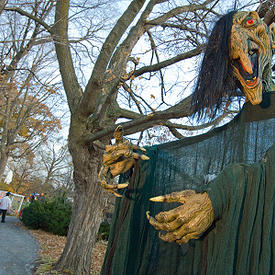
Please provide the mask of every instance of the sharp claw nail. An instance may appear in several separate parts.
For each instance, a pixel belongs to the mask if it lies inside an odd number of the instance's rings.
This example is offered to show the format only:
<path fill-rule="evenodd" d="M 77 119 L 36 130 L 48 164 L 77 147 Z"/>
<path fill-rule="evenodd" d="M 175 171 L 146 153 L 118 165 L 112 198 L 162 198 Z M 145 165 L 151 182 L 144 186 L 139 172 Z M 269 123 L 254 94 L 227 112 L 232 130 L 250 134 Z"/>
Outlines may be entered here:
<path fill-rule="evenodd" d="M 166 199 L 162 196 L 156 196 L 158 197 L 153 197 L 149 199 L 150 201 L 157 202 L 164 202 L 165 200 Z"/>
<path fill-rule="evenodd" d="M 151 159 L 147 156 L 143 155 L 142 154 L 140 158 L 143 160 L 148 160 Z"/>
<path fill-rule="evenodd" d="M 123 196 L 115 192 L 113 193 L 116 197 L 121 198 Z"/>
<path fill-rule="evenodd" d="M 117 185 L 117 189 L 122 189 L 128 187 L 129 183 L 122 183 L 124 184 L 119 184 Z"/>

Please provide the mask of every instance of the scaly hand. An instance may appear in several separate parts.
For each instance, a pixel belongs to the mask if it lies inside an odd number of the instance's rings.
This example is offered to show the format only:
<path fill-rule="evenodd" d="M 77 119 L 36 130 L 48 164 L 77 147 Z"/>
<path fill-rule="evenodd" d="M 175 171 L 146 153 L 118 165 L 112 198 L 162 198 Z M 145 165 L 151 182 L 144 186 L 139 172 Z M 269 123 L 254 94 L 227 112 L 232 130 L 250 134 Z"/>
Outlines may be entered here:
<path fill-rule="evenodd" d="M 158 214 L 154 218 L 149 215 L 149 210 L 146 214 L 150 224 L 154 226 L 157 230 L 166 231 L 166 234 L 159 233 L 160 238 L 165 241 L 171 242 L 175 241 L 179 244 L 186 243 L 191 239 L 197 239 L 212 225 L 214 218 L 214 213 L 211 201 L 207 193 L 197 193 L 193 190 L 184 190 L 179 192 L 175 192 L 167 195 L 152 198 L 149 200 L 156 202 L 180 202 L 182 205 L 169 211 L 161 212 Z"/>
<path fill-rule="evenodd" d="M 118 197 L 122 196 L 115 192 L 116 189 L 121 189 L 127 187 L 129 183 L 117 184 L 110 184 L 111 179 L 117 175 L 122 174 L 126 172 L 133 167 L 137 159 L 147 160 L 149 159 L 146 155 L 137 153 L 134 150 L 140 151 L 144 153 L 147 151 L 143 148 L 132 144 L 129 141 L 123 138 L 123 131 L 122 126 L 119 125 L 116 129 L 114 133 L 115 143 L 114 145 L 106 145 L 105 152 L 103 156 L 103 165 L 99 173 L 98 177 L 101 184 L 104 189 Z"/>

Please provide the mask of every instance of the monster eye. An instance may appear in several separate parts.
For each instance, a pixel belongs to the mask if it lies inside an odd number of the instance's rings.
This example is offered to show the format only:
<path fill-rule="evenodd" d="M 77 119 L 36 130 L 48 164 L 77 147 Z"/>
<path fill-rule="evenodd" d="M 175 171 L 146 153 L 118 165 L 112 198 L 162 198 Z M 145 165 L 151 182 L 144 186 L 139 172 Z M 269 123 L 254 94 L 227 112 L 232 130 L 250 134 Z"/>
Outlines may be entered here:
<path fill-rule="evenodd" d="M 245 26 L 249 26 L 247 27 L 252 26 L 256 23 L 256 20 L 250 17 L 249 19 L 248 17 L 248 19 L 245 24 L 247 25 Z"/>

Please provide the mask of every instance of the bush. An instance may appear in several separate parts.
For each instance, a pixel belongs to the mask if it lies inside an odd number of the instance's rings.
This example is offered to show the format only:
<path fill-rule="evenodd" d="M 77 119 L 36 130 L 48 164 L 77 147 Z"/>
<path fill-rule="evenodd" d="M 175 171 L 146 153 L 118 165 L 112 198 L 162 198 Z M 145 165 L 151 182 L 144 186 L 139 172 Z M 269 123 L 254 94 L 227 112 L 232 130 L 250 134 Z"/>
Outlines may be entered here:
<path fill-rule="evenodd" d="M 35 229 L 41 229 L 45 231 L 51 232 L 58 235 L 67 235 L 69 225 L 71 217 L 72 209 L 71 202 L 67 202 L 63 195 L 62 197 L 57 197 L 51 200 L 38 200 L 33 202 L 28 206 L 23 209 L 22 214 L 22 221 L 24 225 L 30 228 Z"/>
<path fill-rule="evenodd" d="M 109 237 L 110 231 L 110 223 L 109 225 L 108 221 L 105 221 L 101 223 L 98 233 L 97 238 L 99 240 L 103 240 L 107 241 Z"/>
<path fill-rule="evenodd" d="M 24 208 L 21 215 L 22 221 L 26 226 L 31 228 L 34 229 L 45 228 L 45 219 L 46 215 L 45 210 L 45 203 L 40 201 L 36 201 L 32 203 L 29 206 Z"/>
<path fill-rule="evenodd" d="M 60 235 L 67 235 L 68 230 L 72 212 L 72 204 L 63 200 L 61 199 L 63 198 L 59 198 L 56 200 L 48 203 L 48 207 L 49 207 L 51 213 L 50 218 L 48 222 L 49 231 L 55 234 Z"/>

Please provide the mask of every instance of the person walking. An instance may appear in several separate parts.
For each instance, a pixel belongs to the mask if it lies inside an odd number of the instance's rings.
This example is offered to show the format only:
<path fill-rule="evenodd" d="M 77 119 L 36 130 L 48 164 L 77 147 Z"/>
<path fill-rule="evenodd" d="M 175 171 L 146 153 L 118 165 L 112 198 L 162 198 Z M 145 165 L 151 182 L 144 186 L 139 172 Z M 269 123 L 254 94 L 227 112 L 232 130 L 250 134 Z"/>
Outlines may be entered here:
<path fill-rule="evenodd" d="M 1 223 L 5 223 L 5 219 L 7 211 L 9 212 L 11 207 L 11 200 L 9 198 L 10 192 L 7 192 L 5 197 L 3 197 L 0 201 L 0 211 L 2 215 L 2 218 Z"/>

